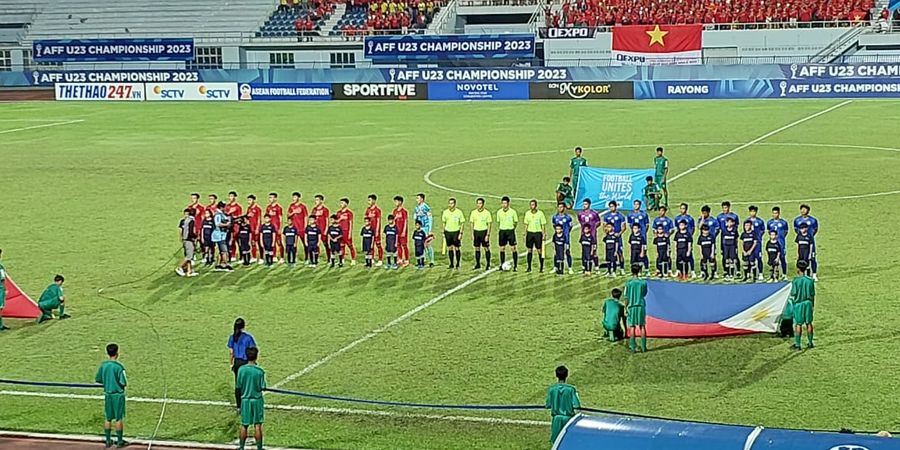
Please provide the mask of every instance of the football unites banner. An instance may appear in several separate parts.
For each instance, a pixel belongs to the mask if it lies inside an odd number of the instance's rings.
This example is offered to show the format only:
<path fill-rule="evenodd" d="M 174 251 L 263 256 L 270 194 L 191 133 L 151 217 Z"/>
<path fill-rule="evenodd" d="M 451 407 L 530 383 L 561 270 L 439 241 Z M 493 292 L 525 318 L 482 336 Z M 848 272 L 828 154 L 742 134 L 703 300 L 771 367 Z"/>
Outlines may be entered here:
<path fill-rule="evenodd" d="M 646 184 L 646 177 L 654 175 L 654 169 L 616 169 L 589 167 L 582 167 L 579 173 L 578 184 L 575 188 L 575 197 L 579 202 L 586 198 L 591 200 L 593 209 L 605 209 L 609 201 L 616 201 L 618 205 L 631 206 L 634 200 L 643 200 L 643 188 Z"/>
<path fill-rule="evenodd" d="M 785 282 L 765 284 L 713 285 L 650 280 L 648 284 L 648 294 L 646 298 L 646 323 L 648 336 L 672 338 L 711 337 L 767 332 L 776 333 L 790 293 L 790 285 Z"/>
<path fill-rule="evenodd" d="M 614 59 L 613 63 L 617 65 L 685 65 L 702 63 L 702 25 L 636 25 L 632 26 L 613 26 L 612 53 Z"/>

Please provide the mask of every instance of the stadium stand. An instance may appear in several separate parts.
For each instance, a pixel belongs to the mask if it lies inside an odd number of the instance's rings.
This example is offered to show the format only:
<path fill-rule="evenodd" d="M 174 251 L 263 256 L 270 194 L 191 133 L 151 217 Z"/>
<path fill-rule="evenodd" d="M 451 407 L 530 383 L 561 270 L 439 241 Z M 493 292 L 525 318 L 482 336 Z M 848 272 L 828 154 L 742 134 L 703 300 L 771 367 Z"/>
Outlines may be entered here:
<path fill-rule="evenodd" d="M 0 0 L 0 42 L 9 43 L 18 42 L 24 35 L 28 26 L 33 22 L 35 15 L 43 8 L 44 0 Z"/>
<path fill-rule="evenodd" d="M 546 5 L 544 11 L 546 25 L 554 27 L 576 26 L 597 27 L 617 25 L 680 24 L 693 24 L 697 23 L 725 25 L 731 28 L 775 28 L 789 26 L 810 26 L 812 22 L 821 22 L 819 26 L 844 26 L 867 23 L 873 18 L 874 0 L 803 0 L 779 2 L 766 2 L 762 0 L 735 0 L 731 1 L 703 0 L 566 0 L 561 3 Z"/>
<path fill-rule="evenodd" d="M 247 0 L 233 1 L 211 0 L 194 0 L 187 2 L 180 0 L 155 0 L 151 2 L 111 2 L 107 0 L 59 0 L 51 3 L 43 1 L 37 3 L 39 12 L 25 35 L 25 40 L 72 38 L 134 37 L 201 36 L 208 33 L 231 37 L 252 33 L 270 12 L 274 4 L 272 0 Z"/>
<path fill-rule="evenodd" d="M 386 1 L 350 0 L 345 3 L 333 0 L 283 0 L 256 34 L 257 37 L 295 37 L 310 39 L 315 36 L 339 36 L 350 38 L 372 34 L 392 34 L 423 33 L 441 7 L 441 3 L 434 0 L 394 0 Z"/>

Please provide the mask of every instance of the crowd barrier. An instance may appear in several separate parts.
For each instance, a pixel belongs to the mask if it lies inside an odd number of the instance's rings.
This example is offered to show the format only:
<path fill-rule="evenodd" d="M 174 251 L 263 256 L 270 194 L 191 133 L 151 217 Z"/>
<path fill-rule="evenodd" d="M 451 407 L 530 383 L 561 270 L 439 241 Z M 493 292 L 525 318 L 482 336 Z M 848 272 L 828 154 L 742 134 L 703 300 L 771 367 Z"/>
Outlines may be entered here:
<path fill-rule="evenodd" d="M 487 81 L 392 83 L 235 83 L 217 82 L 139 83 L 57 83 L 54 88 L 56 100 L 97 101 L 248 101 L 411 100 L 472 100 L 591 100 L 718 99 L 807 98 L 900 98 L 900 78 L 856 78 L 852 79 L 801 79 L 630 81 L 588 81 L 533 82 Z"/>

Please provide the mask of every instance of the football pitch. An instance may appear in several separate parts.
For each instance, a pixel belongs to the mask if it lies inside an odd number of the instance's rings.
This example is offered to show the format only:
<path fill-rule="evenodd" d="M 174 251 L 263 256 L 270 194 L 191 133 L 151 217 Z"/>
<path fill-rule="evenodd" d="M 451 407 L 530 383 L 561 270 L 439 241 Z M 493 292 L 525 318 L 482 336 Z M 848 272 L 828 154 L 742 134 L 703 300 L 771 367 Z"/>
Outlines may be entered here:
<path fill-rule="evenodd" d="M 348 397 L 413 403 L 487 405 L 542 404 L 556 365 L 567 364 L 584 406 L 664 417 L 792 428 L 878 430 L 900 430 L 898 341 L 900 334 L 900 245 L 889 219 L 900 208 L 900 145 L 897 141 L 897 101 L 757 101 L 700 102 L 322 103 L 139 104 L 23 103 L 0 105 L 3 217 L 0 245 L 9 275 L 35 299 L 57 273 L 65 274 L 68 321 L 7 321 L 12 330 L 0 333 L 0 378 L 90 384 L 107 342 L 118 342 L 129 377 L 128 437 L 232 443 L 238 430 L 226 344 L 235 317 L 244 317 L 258 344 L 270 387 Z M 425 192 L 437 220 L 452 195 L 467 214 L 480 194 L 493 212 L 508 194 L 521 215 L 532 197 L 550 217 L 554 190 L 576 145 L 584 146 L 589 166 L 650 169 L 656 145 L 664 145 L 670 164 L 670 206 L 687 201 L 692 215 L 729 199 L 742 219 L 751 203 L 759 206 L 762 218 L 777 204 L 791 222 L 803 201 L 819 221 L 816 349 L 792 353 L 788 341 L 767 335 L 712 339 L 650 340 L 648 354 L 629 355 L 625 346 L 602 340 L 600 302 L 625 279 L 502 272 L 473 272 L 471 238 L 465 237 L 462 270 L 449 272 L 443 255 L 432 270 L 331 269 L 240 267 L 233 273 L 204 272 L 191 279 L 175 276 L 178 220 L 191 192 L 241 195 L 279 193 L 285 208 L 293 190 L 301 191 L 308 206 L 319 192 L 333 211 L 340 197 L 350 197 L 358 234 L 367 194 L 377 193 L 386 216 L 393 195 L 403 195 L 411 209 L 415 193 Z M 549 421 L 547 412 L 413 409 L 309 399 L 270 393 L 267 398 L 266 444 L 320 449 L 547 449 Z M 97 390 L 0 386 L 0 428 L 59 433 L 100 434 L 103 413 Z"/>

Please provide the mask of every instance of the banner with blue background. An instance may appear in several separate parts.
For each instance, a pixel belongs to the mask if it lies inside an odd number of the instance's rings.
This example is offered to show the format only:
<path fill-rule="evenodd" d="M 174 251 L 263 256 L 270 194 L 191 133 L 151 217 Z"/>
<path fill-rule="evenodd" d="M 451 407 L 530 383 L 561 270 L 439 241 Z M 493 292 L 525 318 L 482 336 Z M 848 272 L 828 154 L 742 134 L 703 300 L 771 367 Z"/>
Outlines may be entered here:
<path fill-rule="evenodd" d="M 32 44 L 33 58 L 34 62 L 77 62 L 100 61 L 190 61 L 194 59 L 194 43 L 193 38 L 171 38 L 167 39 L 96 39 L 36 40 Z"/>
<path fill-rule="evenodd" d="M 616 201 L 619 206 L 630 207 L 635 199 L 643 201 L 643 189 L 646 184 L 646 177 L 654 175 L 654 169 L 616 169 L 589 167 L 582 167 L 579 173 L 579 179 L 575 197 L 578 203 L 587 198 L 591 200 L 593 209 L 601 210 L 605 209 L 609 201 Z"/>
<path fill-rule="evenodd" d="M 364 56 L 369 59 L 382 61 L 391 60 L 433 60 L 508 58 L 532 58 L 535 52 L 535 36 L 531 34 L 496 34 L 494 35 L 405 35 L 383 36 L 366 36 L 364 43 Z"/>

